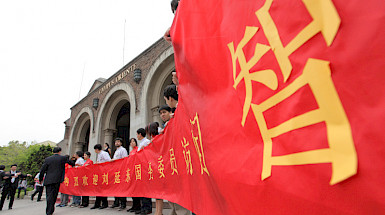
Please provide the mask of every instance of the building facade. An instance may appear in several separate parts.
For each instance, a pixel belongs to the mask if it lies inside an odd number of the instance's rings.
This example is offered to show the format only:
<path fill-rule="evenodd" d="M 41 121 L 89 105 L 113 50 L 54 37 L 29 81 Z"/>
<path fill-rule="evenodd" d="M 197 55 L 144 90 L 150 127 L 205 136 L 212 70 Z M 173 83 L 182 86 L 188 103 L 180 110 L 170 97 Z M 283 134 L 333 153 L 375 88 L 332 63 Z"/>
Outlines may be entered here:
<path fill-rule="evenodd" d="M 113 140 L 117 137 L 123 138 L 125 148 L 129 150 L 129 139 L 133 137 L 136 138 L 136 130 L 139 128 L 144 128 L 148 123 L 156 121 L 161 122 L 158 111 L 159 106 L 165 104 L 163 97 L 163 89 L 168 85 L 172 84 L 172 72 L 175 68 L 174 59 L 174 55 L 172 46 L 162 39 L 160 39 L 109 78 L 107 79 L 100 78 L 95 81 L 87 96 L 81 100 L 71 108 L 71 116 L 65 123 L 65 132 L 64 139 L 57 145 L 62 148 L 63 154 L 73 155 L 77 150 L 86 151 L 90 151 L 94 160 L 95 154 L 93 149 L 94 145 L 108 143 L 114 152 L 115 149 Z"/>

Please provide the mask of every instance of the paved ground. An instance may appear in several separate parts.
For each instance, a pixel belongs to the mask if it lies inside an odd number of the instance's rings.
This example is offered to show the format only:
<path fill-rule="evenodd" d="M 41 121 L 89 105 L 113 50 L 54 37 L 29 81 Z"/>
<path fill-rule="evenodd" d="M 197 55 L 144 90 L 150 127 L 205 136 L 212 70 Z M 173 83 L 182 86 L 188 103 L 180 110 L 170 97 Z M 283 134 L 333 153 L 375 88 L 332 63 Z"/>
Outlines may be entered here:
<path fill-rule="evenodd" d="M 8 202 L 7 199 L 1 212 L 0 210 L 0 215 L 45 215 L 45 211 L 46 203 L 45 201 L 40 202 L 32 201 L 28 199 L 23 199 L 17 200 L 16 198 L 12 210 L 8 210 Z M 56 207 L 54 215 L 106 215 L 104 214 L 113 215 L 135 215 L 135 213 L 129 213 L 126 211 L 118 211 L 117 209 L 113 209 L 109 208 L 101 210 L 95 209 L 97 210 L 90 210 L 88 206 L 88 208 L 84 208 Z M 164 215 L 166 215 L 171 211 L 168 209 L 164 209 L 163 212 Z M 153 212 L 155 212 L 155 208 L 153 208 Z"/>

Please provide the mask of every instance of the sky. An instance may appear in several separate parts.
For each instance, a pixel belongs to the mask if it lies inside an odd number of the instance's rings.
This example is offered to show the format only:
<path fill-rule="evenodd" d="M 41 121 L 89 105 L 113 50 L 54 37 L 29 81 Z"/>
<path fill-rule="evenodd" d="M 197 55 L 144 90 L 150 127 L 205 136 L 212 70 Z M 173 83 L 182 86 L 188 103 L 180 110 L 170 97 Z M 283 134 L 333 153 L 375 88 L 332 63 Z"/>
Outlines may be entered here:
<path fill-rule="evenodd" d="M 70 108 L 82 98 L 86 96 L 95 80 L 101 77 L 108 78 L 135 57 L 162 37 L 167 28 L 172 24 L 173 16 L 170 7 L 170 0 L 66 0 L 14 0 L 12 1 L 0 1 L 0 146 L 7 145 L 11 140 L 25 141 L 29 143 L 33 141 L 40 142 L 49 140 L 58 143 L 63 139 L 65 126 L 63 122 L 70 117 Z"/>

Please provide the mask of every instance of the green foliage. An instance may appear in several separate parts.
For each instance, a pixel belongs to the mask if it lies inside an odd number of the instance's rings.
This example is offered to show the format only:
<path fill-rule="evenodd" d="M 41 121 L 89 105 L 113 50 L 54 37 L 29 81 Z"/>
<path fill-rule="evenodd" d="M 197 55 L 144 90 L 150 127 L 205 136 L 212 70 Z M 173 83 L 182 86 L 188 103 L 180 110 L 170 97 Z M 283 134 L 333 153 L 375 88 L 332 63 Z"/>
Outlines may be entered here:
<path fill-rule="evenodd" d="M 24 160 L 25 153 L 27 149 L 27 143 L 25 142 L 20 143 L 19 141 L 12 141 L 8 143 L 8 146 L 2 147 L 0 147 L 0 164 L 5 165 L 8 170 L 12 164 L 18 164 L 23 160 Z"/>
<path fill-rule="evenodd" d="M 4 147 L 0 147 L 0 164 L 5 165 L 7 171 L 13 163 L 18 165 L 18 170 L 25 174 L 31 174 L 33 177 L 28 177 L 28 184 L 33 184 L 34 178 L 35 175 L 39 172 L 41 167 L 44 162 L 45 158 L 46 158 L 52 155 L 52 147 L 48 145 L 41 145 L 35 144 L 29 145 L 25 142 L 20 143 L 19 141 L 11 141 L 8 145 Z"/>
<path fill-rule="evenodd" d="M 34 176 L 32 178 L 28 178 L 28 184 L 33 183 L 33 179 L 35 175 L 39 172 L 40 172 L 41 167 L 44 162 L 45 158 L 46 158 L 52 155 L 52 147 L 48 145 L 30 145 L 24 155 L 24 159 L 21 161 L 19 170 L 20 169 L 24 174 L 28 173 Z"/>

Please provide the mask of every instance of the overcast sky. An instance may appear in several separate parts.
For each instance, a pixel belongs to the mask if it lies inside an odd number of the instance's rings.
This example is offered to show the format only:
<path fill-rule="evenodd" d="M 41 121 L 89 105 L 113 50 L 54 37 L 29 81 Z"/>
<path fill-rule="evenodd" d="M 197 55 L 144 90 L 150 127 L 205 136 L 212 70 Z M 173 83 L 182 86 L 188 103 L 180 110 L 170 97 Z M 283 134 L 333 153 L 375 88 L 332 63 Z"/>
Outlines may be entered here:
<path fill-rule="evenodd" d="M 173 16 L 170 7 L 170 0 L 40 0 L 14 0 L 0 2 L 0 145 L 4 145 L 13 140 L 42 142 L 48 140 L 56 142 L 62 141 L 64 134 L 64 121 L 70 117 L 70 109 L 73 105 L 87 94 L 95 79 L 100 77 L 107 78 L 114 74 L 123 66 L 123 62 L 127 63 L 163 36 L 166 29 L 172 24 Z M 123 46 L 125 51 L 123 61 Z"/>

